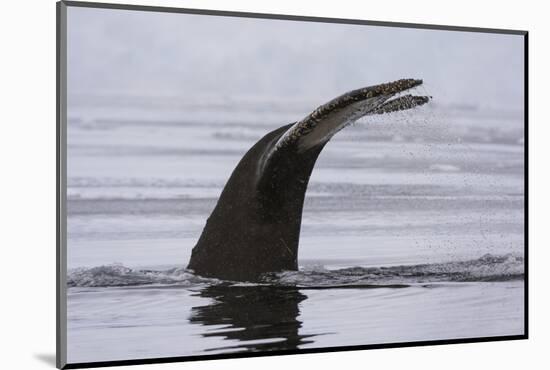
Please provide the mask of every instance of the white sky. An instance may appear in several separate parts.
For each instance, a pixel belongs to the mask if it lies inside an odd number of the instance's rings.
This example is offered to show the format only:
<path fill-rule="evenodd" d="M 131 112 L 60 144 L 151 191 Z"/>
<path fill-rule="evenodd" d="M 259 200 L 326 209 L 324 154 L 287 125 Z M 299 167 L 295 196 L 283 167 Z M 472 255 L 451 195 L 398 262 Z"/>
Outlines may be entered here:
<path fill-rule="evenodd" d="M 521 109 L 523 105 L 523 36 L 320 23 L 115 10 L 68 7 L 68 74 L 69 92 L 128 92 L 144 94 L 166 93 L 187 95 L 192 94 L 249 95 L 265 97 L 280 96 L 324 97 L 329 99 L 351 89 L 407 77 L 424 79 L 427 92 L 443 103 L 480 104 Z"/>

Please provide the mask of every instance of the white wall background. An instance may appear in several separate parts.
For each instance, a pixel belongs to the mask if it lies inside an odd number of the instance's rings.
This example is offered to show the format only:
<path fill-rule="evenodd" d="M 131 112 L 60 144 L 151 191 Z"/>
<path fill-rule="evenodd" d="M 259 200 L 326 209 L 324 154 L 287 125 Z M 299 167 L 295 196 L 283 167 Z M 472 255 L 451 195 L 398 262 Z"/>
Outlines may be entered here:
<path fill-rule="evenodd" d="M 1 196 L 2 296 L 0 322 L 2 345 L 1 368 L 28 369 L 53 368 L 55 343 L 55 1 L 49 0 L 5 1 L 0 24 L 1 62 L 2 126 L 0 164 L 2 171 Z M 266 370 L 296 367 L 330 369 L 346 367 L 359 368 L 459 369 L 496 368 L 500 369 L 545 368 L 548 362 L 545 353 L 550 339 L 549 326 L 550 299 L 548 295 L 549 274 L 546 265 L 550 260 L 545 212 L 549 207 L 550 176 L 545 172 L 547 139 L 550 135 L 548 111 L 546 100 L 550 59 L 549 28 L 543 1 L 465 0 L 450 2 L 431 0 L 368 2 L 344 0 L 326 2 L 299 0 L 211 0 L 129 1 L 137 4 L 287 14 L 500 28 L 526 29 L 530 31 L 530 199 L 530 296 L 530 340 L 522 341 L 366 351 L 202 362 L 139 366 L 134 369 L 253 369 L 260 367 Z"/>

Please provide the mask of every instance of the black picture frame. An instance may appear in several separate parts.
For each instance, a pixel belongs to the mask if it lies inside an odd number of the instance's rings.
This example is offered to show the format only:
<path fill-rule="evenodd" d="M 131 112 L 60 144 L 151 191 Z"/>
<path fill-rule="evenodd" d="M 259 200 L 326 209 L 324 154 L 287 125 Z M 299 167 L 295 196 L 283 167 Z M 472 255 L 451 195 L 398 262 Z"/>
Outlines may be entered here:
<path fill-rule="evenodd" d="M 528 220 L 529 190 L 528 182 L 529 170 L 529 127 L 528 46 L 528 31 L 518 30 L 468 27 L 376 21 L 370 20 L 348 19 L 225 11 L 168 7 L 71 1 L 61 1 L 56 4 L 57 25 L 56 102 L 56 128 L 57 132 L 56 151 L 56 305 L 56 366 L 61 369 L 68 369 L 147 364 L 166 363 L 189 361 L 259 357 L 330 352 L 351 351 L 386 348 L 411 347 L 469 343 L 521 340 L 529 339 L 529 259 L 528 252 L 529 224 Z M 265 352 L 186 356 L 75 363 L 67 363 L 66 345 L 67 315 L 66 295 L 67 291 L 67 252 L 66 227 L 67 207 L 66 203 L 67 167 L 67 118 L 66 114 L 67 102 L 67 7 L 77 7 L 134 11 L 175 13 L 230 17 L 269 19 L 310 22 L 347 24 L 452 31 L 519 35 L 524 37 L 524 130 L 525 134 L 524 149 L 524 260 L 525 271 L 524 280 L 524 333 L 520 335 L 481 337 L 473 338 L 373 344 L 352 346 L 341 346 L 294 350 L 276 350 Z"/>

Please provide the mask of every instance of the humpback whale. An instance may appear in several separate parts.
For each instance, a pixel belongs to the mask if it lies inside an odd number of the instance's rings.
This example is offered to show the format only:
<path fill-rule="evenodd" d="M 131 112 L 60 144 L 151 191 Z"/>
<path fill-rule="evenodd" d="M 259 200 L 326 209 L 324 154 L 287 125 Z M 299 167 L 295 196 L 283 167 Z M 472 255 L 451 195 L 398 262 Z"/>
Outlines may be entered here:
<path fill-rule="evenodd" d="M 402 79 L 393 82 L 352 90 L 322 105 L 301 120 L 281 127 L 265 135 L 242 158 L 228 180 L 192 252 L 188 268 L 198 275 L 237 281 L 255 281 L 264 273 L 298 269 L 298 248 L 304 199 L 309 179 L 318 156 L 326 144 L 337 132 L 364 116 L 410 109 L 428 102 L 431 97 L 400 94 L 422 84 L 422 79 Z"/>

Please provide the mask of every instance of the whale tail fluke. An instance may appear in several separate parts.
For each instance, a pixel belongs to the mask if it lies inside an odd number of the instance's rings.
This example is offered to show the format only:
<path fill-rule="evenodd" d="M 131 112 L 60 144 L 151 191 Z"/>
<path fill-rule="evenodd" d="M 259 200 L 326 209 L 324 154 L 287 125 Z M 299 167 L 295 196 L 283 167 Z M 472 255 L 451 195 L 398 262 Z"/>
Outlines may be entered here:
<path fill-rule="evenodd" d="M 427 103 L 432 97 L 426 96 L 415 96 L 408 94 L 409 95 L 402 96 L 395 99 L 390 100 L 381 105 L 377 108 L 370 112 L 369 115 L 376 114 L 381 114 L 394 112 L 398 111 L 411 109 L 416 107 Z"/>
<path fill-rule="evenodd" d="M 326 143 L 339 131 L 362 117 L 367 115 L 387 113 L 413 108 L 427 103 L 431 97 L 407 95 L 392 99 L 395 95 L 418 86 L 422 84 L 422 80 L 412 79 L 402 79 L 396 81 L 350 91 L 320 106 L 302 120 L 297 122 L 281 136 L 274 148 L 276 150 L 286 146 L 295 146 L 300 153 L 315 146 Z"/>
<path fill-rule="evenodd" d="M 246 153 L 232 173 L 193 250 L 188 268 L 200 275 L 238 281 L 255 281 L 263 273 L 298 269 L 298 249 L 303 206 L 308 183 L 316 161 L 325 144 L 339 131 L 363 116 L 387 113 L 410 109 L 427 103 L 431 97 L 399 94 L 422 84 L 422 80 L 412 79 L 403 79 L 397 81 L 350 91 L 322 105 L 298 122 L 283 126 L 265 135 Z"/>

